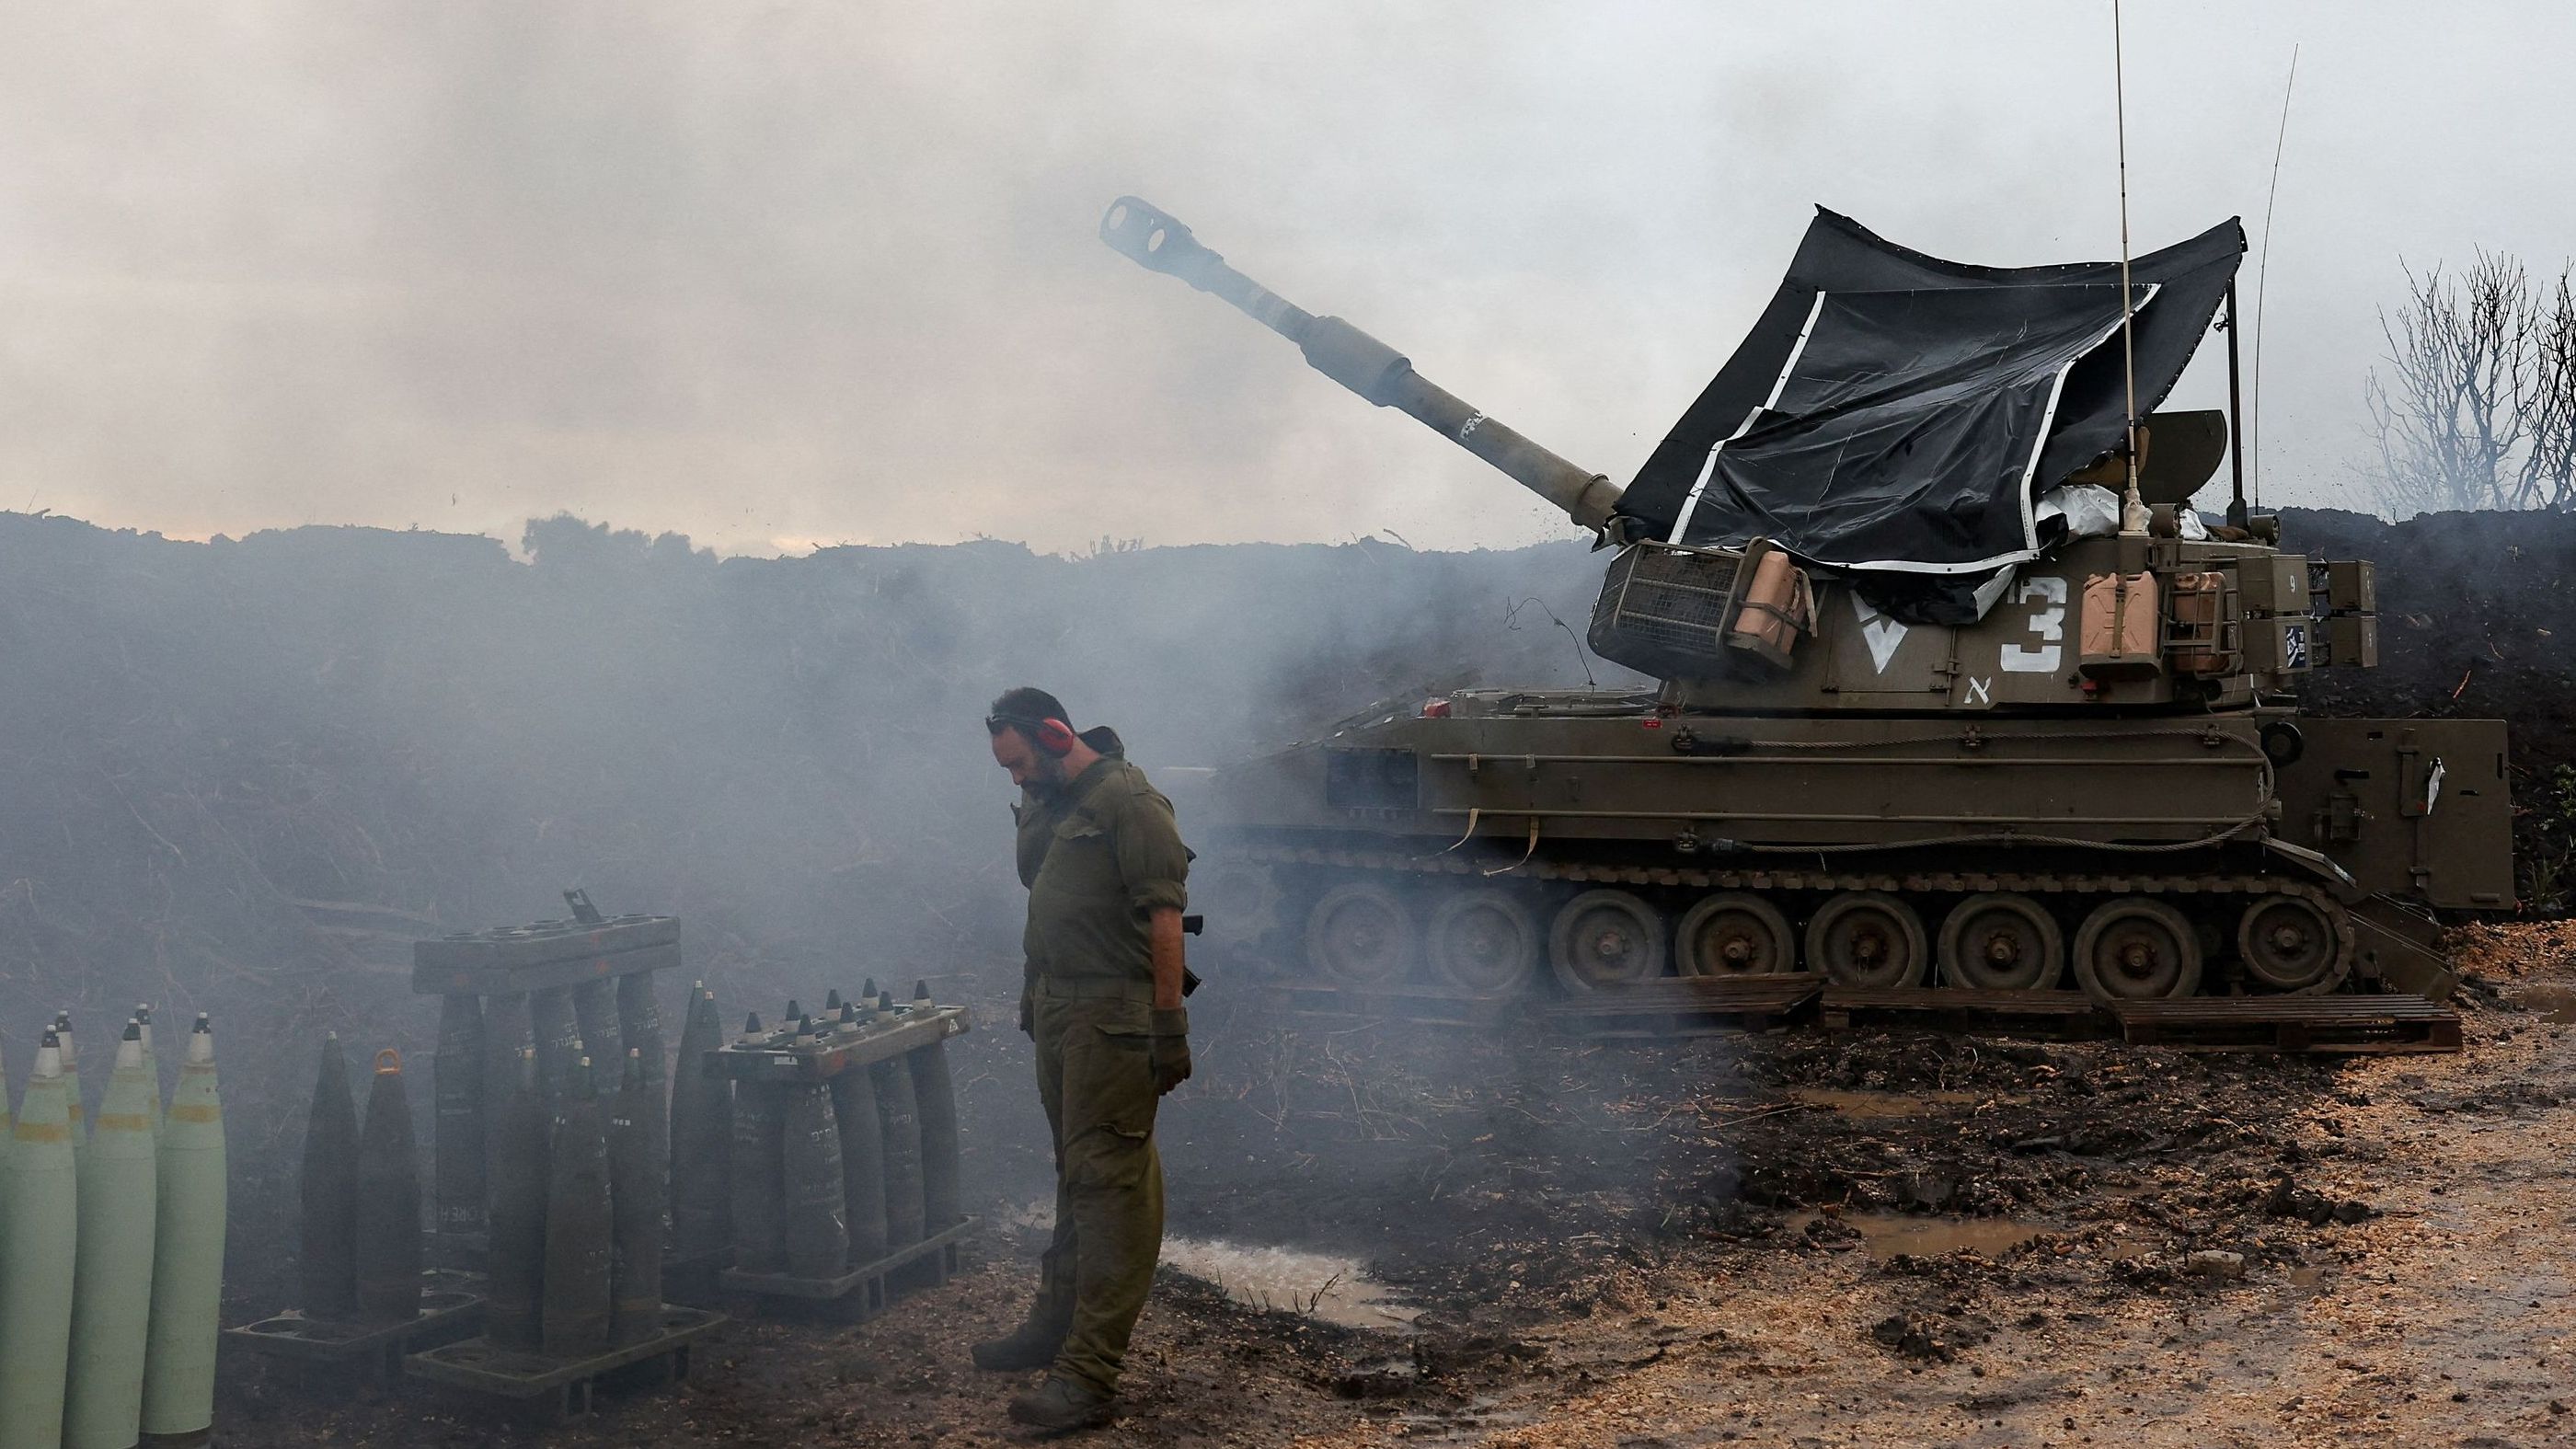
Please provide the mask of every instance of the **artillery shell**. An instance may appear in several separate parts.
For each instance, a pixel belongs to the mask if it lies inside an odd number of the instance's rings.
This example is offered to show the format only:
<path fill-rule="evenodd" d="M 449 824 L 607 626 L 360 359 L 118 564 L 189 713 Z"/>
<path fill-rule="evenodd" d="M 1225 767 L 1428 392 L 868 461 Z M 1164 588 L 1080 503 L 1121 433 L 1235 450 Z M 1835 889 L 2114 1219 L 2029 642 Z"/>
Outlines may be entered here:
<path fill-rule="evenodd" d="M 693 987 L 690 1009 L 685 1016 L 670 1104 L 670 1202 L 674 1252 L 685 1259 L 721 1251 L 728 1239 L 727 1157 L 732 1083 L 706 1069 L 705 1054 L 722 1046 L 721 1019 L 712 992 Z"/>
<path fill-rule="evenodd" d="M 591 979 L 572 989 L 571 995 L 584 1047 L 596 1065 L 599 1076 L 595 1089 L 603 1100 L 614 1095 L 622 1072 L 625 1045 L 618 1013 L 617 982 L 609 978 Z"/>
<path fill-rule="evenodd" d="M 0 1212 L 7 1231 L 0 1233 L 0 1449 L 56 1449 L 62 1424 L 74 1297 L 77 1226 L 77 1178 L 59 1032 L 45 1034 L 13 1128 L 13 1144 Z"/>
<path fill-rule="evenodd" d="M 854 1270 L 874 1263 L 888 1255 L 882 1151 L 882 1134 L 871 1073 L 864 1071 L 844 1071 L 829 1080 L 840 1141 L 849 1247 L 847 1266 Z"/>
<path fill-rule="evenodd" d="M 644 972 L 616 978 L 616 1000 L 621 1042 L 630 1053 L 640 1054 L 644 1089 L 652 1105 L 646 1127 L 657 1179 L 663 1171 L 669 1155 L 669 1121 L 666 1101 L 668 1077 L 663 1026 L 653 994 L 653 976 Z"/>
<path fill-rule="evenodd" d="M 157 1167 L 157 1218 L 140 1430 L 149 1443 L 203 1442 L 212 1424 L 227 1207 L 226 1152 L 212 1034 L 206 1015 L 197 1015 L 169 1110 Z"/>
<path fill-rule="evenodd" d="M 783 1240 L 788 1273 L 811 1278 L 838 1276 L 848 1254 L 842 1154 L 828 1086 L 820 1082 L 804 1082 L 786 1086 L 783 1130 Z"/>
<path fill-rule="evenodd" d="M 322 1049 L 305 1135 L 301 1171 L 300 1273 L 303 1311 L 311 1317 L 347 1322 L 356 1315 L 356 1167 L 360 1131 L 338 1036 L 329 1032 Z"/>
<path fill-rule="evenodd" d="M 57 1013 L 54 1030 L 60 1046 L 62 1075 L 67 1100 L 72 1149 L 76 1161 L 86 1156 L 88 1128 L 83 1091 L 79 1077 L 74 1036 L 69 1011 Z"/>
<path fill-rule="evenodd" d="M 591 1065 L 586 1057 L 576 1062 L 569 1088 L 555 1114 L 551 1139 L 541 1307 L 541 1351 L 550 1358 L 594 1357 L 608 1346 L 613 1294 L 613 1216 L 607 1146 L 600 1106 L 591 1084 Z"/>
<path fill-rule="evenodd" d="M 471 1234 L 485 1232 L 485 1175 L 484 1022 L 479 1000 L 469 994 L 443 997 L 434 1072 L 435 1227 L 440 1234 Z"/>
<path fill-rule="evenodd" d="M 783 1268 L 784 1255 L 782 1210 L 784 1101 L 781 1088 L 775 1084 L 738 1082 L 733 1096 L 730 1139 L 729 1201 L 735 1268 L 748 1273 L 777 1273 Z"/>
<path fill-rule="evenodd" d="M 499 1346 L 534 1350 L 540 1343 L 540 1294 L 545 1251 L 548 1174 L 547 1122 L 533 1047 L 521 1047 L 513 1064 L 508 1086 L 492 1116 L 493 1168 L 488 1181 L 488 1275 L 487 1335 Z"/>
<path fill-rule="evenodd" d="M 362 1321 L 407 1322 L 419 1315 L 422 1288 L 421 1185 L 411 1113 L 399 1053 L 389 1049 L 378 1052 L 357 1154 L 355 1259 L 358 1313 Z"/>
<path fill-rule="evenodd" d="M 935 1233 L 946 1230 L 962 1219 L 961 1154 L 958 1112 L 951 1069 L 944 1042 L 935 1042 L 907 1053 L 903 1060 L 908 1068 L 915 1097 L 921 1144 L 921 1169 L 926 1233 Z"/>
<path fill-rule="evenodd" d="M 164 1129 L 164 1103 L 154 1038 L 150 1007 L 148 1003 L 137 1003 L 135 1019 L 139 1026 L 142 1062 L 152 1090 L 149 1095 L 149 1112 L 155 1143 L 159 1141 Z"/>
<path fill-rule="evenodd" d="M 663 1120 L 657 1085 L 647 1080 L 643 1048 L 629 1046 L 623 1078 L 609 1117 L 608 1142 L 613 1233 L 611 1341 L 628 1344 L 652 1336 L 658 1324 L 662 1297 L 664 1187 L 661 1166 L 653 1154 L 656 1123 Z"/>
<path fill-rule="evenodd" d="M 910 1070 L 900 1058 L 872 1064 L 868 1069 L 876 1097 L 881 1134 L 881 1160 L 889 1251 L 896 1251 L 919 1242 L 924 1235 L 925 1203 L 923 1192 L 920 1124 Z"/>
<path fill-rule="evenodd" d="M 528 996 L 532 1040 L 536 1048 L 542 1095 L 549 1117 L 559 1108 L 580 1053 L 578 1043 L 583 1039 L 569 991 L 558 988 L 533 992 Z"/>
<path fill-rule="evenodd" d="M 487 1232 L 491 1201 L 498 1189 L 505 1158 L 501 1117 L 517 1088 L 522 1062 L 522 1050 L 530 1046 L 527 999 L 524 995 L 490 997 L 483 1010 L 485 1145 L 485 1185 Z M 545 1122 L 541 1109 L 536 1121 L 541 1144 Z"/>
<path fill-rule="evenodd" d="M 143 1058 L 140 1022 L 127 1026 L 94 1129 L 96 1139 L 78 1174 L 78 1235 L 63 1439 L 64 1449 L 130 1449 L 137 1443 L 152 1286 L 157 1190 L 157 1158 L 150 1107 L 157 1089 Z"/>

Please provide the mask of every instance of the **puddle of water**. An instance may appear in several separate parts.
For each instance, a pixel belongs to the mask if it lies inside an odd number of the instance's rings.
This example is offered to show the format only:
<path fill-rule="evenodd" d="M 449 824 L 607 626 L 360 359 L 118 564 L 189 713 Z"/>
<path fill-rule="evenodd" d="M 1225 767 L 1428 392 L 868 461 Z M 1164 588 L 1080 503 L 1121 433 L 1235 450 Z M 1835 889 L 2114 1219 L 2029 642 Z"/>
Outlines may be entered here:
<path fill-rule="evenodd" d="M 1796 1102 L 1827 1108 L 1845 1116 L 1890 1119 L 1918 1116 L 1935 1107 L 1976 1105 L 1989 1100 L 2001 1100 L 1990 1094 L 1959 1090 L 1890 1091 L 1809 1087 L 1792 1088 L 1787 1095 Z"/>
<path fill-rule="evenodd" d="M 2576 987 L 2562 984 L 2536 983 L 2525 985 L 2520 992 L 2520 1001 L 2527 1010 L 2541 1013 L 2544 1020 L 2554 1023 L 2576 1023 Z"/>
<path fill-rule="evenodd" d="M 1419 1310 L 1399 1303 L 1385 1286 L 1369 1278 L 1357 1259 L 1319 1252 L 1166 1235 L 1161 1246 L 1160 1263 L 1218 1288 L 1234 1301 L 1256 1309 L 1300 1313 L 1344 1328 L 1409 1330 Z M 1001 1226 L 1041 1234 L 1052 1231 L 1054 1215 L 1052 1202 L 1034 1201 L 1000 1209 L 993 1215 Z"/>
<path fill-rule="evenodd" d="M 1020 1204 L 1000 1207 L 994 1213 L 994 1221 L 998 1227 L 1044 1234 L 1051 1233 L 1054 1221 L 1054 1206 L 1051 1200 L 1033 1200 Z"/>
<path fill-rule="evenodd" d="M 1160 1261 L 1176 1270 L 1212 1284 L 1238 1302 L 1255 1308 L 1304 1314 L 1339 1326 L 1364 1329 L 1408 1329 L 1418 1311 L 1395 1302 L 1385 1287 L 1368 1278 L 1356 1260 L 1327 1254 L 1272 1246 L 1250 1246 L 1220 1241 L 1165 1237 Z"/>
<path fill-rule="evenodd" d="M 1888 1213 L 1844 1213 L 1838 1220 L 1861 1233 L 1863 1249 L 1871 1259 L 1882 1261 L 1900 1254 L 1931 1256 L 1971 1249 L 1989 1258 L 2000 1258 L 2005 1252 L 2056 1228 L 2053 1224 L 2025 1219 L 1922 1216 Z M 1792 1215 L 1787 1226 L 1801 1232 L 1821 1215 L 1802 1213 Z"/>

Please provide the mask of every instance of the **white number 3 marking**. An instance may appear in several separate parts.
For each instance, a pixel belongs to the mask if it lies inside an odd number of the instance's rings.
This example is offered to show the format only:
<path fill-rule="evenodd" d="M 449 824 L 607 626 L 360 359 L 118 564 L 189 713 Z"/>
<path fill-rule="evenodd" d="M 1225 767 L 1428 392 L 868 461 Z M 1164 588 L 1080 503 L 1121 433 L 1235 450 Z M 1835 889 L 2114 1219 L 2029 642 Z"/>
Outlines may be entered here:
<path fill-rule="evenodd" d="M 2001 648 L 2001 668 L 2008 673 L 2049 673 L 2058 670 L 2062 659 L 2061 642 L 2069 585 L 2063 576 L 2037 575 L 2022 580 L 2015 590 L 2015 604 L 2038 603 L 2026 624 L 2032 636 L 2044 642 L 2035 648 L 2008 643 Z"/>

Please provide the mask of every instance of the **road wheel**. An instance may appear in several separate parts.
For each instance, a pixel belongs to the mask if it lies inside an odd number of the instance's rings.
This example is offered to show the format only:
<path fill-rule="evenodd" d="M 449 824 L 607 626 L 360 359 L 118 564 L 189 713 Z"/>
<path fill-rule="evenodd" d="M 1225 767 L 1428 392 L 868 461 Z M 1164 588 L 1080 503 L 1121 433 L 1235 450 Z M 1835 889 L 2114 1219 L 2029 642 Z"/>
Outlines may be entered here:
<path fill-rule="evenodd" d="M 1308 914 L 1306 933 L 1307 960 L 1316 974 L 1335 986 L 1382 988 L 1402 983 L 1417 956 L 1416 924 L 1407 902 L 1389 887 L 1372 882 L 1346 882 L 1326 890 Z"/>
<path fill-rule="evenodd" d="M 1663 915 L 1633 892 L 1601 888 L 1576 895 L 1558 911 L 1550 931 L 1549 956 L 1553 972 L 1569 993 L 1582 994 L 1631 984 L 1660 976 L 1665 958 L 1666 930 Z"/>
<path fill-rule="evenodd" d="M 1917 986 L 1928 973 L 1930 955 L 1925 931 L 1915 911 L 1901 899 L 1882 892 L 1850 892 L 1834 896 L 1812 917 L 1805 934 L 1805 957 L 1810 970 L 1820 971 L 1838 985 L 1875 989 Z"/>
<path fill-rule="evenodd" d="M 1939 935 L 1938 958 L 1946 982 L 1977 990 L 2034 991 L 2054 988 L 2059 978 L 2064 958 L 2064 935 L 2054 918 L 2037 902 L 2026 895 L 1987 892 L 1969 897 L 1950 913 Z"/>
<path fill-rule="evenodd" d="M 2081 925 L 2074 944 L 2073 963 L 2080 984 L 2096 1001 L 2145 1000 L 2184 997 L 2198 992 L 2204 958 L 2192 923 L 2179 911 L 2159 901 L 2132 898 L 2109 901 L 2095 909 Z"/>
<path fill-rule="evenodd" d="M 1782 912 L 1758 896 L 1741 892 L 1726 892 L 1701 899 L 1682 916 L 1676 930 L 1676 965 L 1681 976 L 1728 977 L 1784 973 L 1796 970 L 1795 939 Z"/>
<path fill-rule="evenodd" d="M 1540 936 L 1534 913 L 1517 893 L 1498 887 L 1468 889 L 1444 900 L 1431 912 L 1426 933 L 1426 956 L 1433 975 L 1441 981 L 1483 997 L 1503 997 L 1519 993 L 1535 974 L 1540 956 Z"/>
<path fill-rule="evenodd" d="M 2352 964 L 2349 943 L 2322 908 L 2307 898 L 2286 895 L 2263 899 L 2246 911 L 2236 933 L 2240 957 L 2248 972 L 2261 982 L 2283 992 L 2310 993 L 2328 991 L 2340 984 Z"/>

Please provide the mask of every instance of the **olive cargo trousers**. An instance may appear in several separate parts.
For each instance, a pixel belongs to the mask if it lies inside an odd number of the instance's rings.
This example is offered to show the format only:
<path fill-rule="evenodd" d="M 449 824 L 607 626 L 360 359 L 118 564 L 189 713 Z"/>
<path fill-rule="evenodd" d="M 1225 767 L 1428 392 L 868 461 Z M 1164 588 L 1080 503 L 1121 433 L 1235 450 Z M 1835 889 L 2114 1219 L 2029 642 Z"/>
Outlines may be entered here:
<path fill-rule="evenodd" d="M 1163 1225 L 1163 1181 L 1153 1133 L 1157 1102 L 1149 1059 L 1151 990 L 1148 982 L 1066 980 L 1041 976 L 1031 986 L 1031 1016 L 1040 1096 L 1053 1136 L 1058 1179 L 1053 1240 L 1042 1257 L 1040 1285 L 1031 1321 L 1066 1332 L 1055 1373 L 1113 1392 L 1132 1333 L 1156 1271 Z"/>

